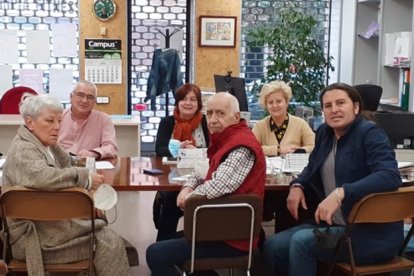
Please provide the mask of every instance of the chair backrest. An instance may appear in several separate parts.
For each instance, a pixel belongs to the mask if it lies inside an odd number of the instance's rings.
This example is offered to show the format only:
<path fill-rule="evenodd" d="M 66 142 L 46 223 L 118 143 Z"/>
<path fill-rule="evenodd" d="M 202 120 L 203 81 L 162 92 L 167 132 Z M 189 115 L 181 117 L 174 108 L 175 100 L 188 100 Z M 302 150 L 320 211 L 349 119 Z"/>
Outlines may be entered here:
<path fill-rule="evenodd" d="M 36 91 L 29 87 L 21 86 L 17 86 L 19 87 L 14 87 L 5 92 L 0 101 L 0 114 L 19 114 L 19 105 L 24 94 L 28 93 L 31 94 L 35 95 L 39 94 Z"/>
<path fill-rule="evenodd" d="M 94 220 L 95 213 L 94 208 L 93 199 L 89 193 L 84 189 L 79 187 L 72 187 L 64 190 L 54 191 L 43 191 L 31 189 L 19 186 L 14 186 L 2 192 L 0 198 L 0 202 L 2 217 L 11 218 L 17 218 L 44 221 L 62 220 L 76 218 L 89 219 Z"/>
<path fill-rule="evenodd" d="M 95 243 L 95 212 L 93 198 L 85 189 L 78 187 L 73 187 L 57 191 L 44 191 L 31 189 L 20 186 L 14 186 L 3 190 L 0 196 L 0 203 L 1 213 L 4 230 L 3 258 L 9 259 L 12 255 L 8 223 L 6 218 L 19 219 L 25 219 L 39 221 L 54 221 L 72 219 L 76 218 L 83 219 L 89 219 L 91 225 L 89 248 L 89 259 L 69 264 L 60 264 L 44 265 L 45 270 L 58 272 L 67 271 L 77 271 L 88 270 L 88 275 L 92 275 L 94 268 L 93 263 Z M 9 265 L 10 271 L 26 271 L 26 264 L 12 259 Z"/>
<path fill-rule="evenodd" d="M 235 195 L 225 196 L 214 199 L 208 199 L 204 197 L 195 196 L 187 199 L 185 204 L 184 219 L 184 235 L 187 240 L 192 240 L 194 235 L 197 241 L 212 241 L 216 240 L 249 239 L 250 235 L 251 217 L 253 220 L 253 236 L 257 236 L 260 232 L 262 212 L 262 199 L 256 195 L 250 194 L 244 194 L 240 195 Z"/>
<path fill-rule="evenodd" d="M 189 269 L 192 274 L 197 264 L 209 268 L 222 268 L 219 259 L 209 259 L 195 260 L 196 242 L 203 241 L 236 240 L 245 240 L 249 242 L 249 252 L 246 252 L 247 257 L 234 258 L 232 265 L 226 257 L 225 267 L 230 267 L 237 262 L 237 266 L 244 265 L 249 272 L 251 265 L 253 238 L 259 236 L 261 227 L 262 209 L 262 199 L 256 195 L 252 194 L 246 194 L 242 195 L 231 195 L 209 200 L 205 197 L 194 196 L 187 199 L 185 204 L 184 215 L 184 235 L 187 240 L 191 241 L 191 259 L 184 266 L 189 265 Z"/>
<path fill-rule="evenodd" d="M 364 110 L 368 110 L 373 112 L 377 111 L 382 94 L 383 90 L 381 86 L 376 85 L 372 84 L 362 84 L 358 85 L 353 86 L 356 88 L 360 95 L 363 101 L 364 105 Z"/>
<path fill-rule="evenodd" d="M 397 221 L 405 219 L 405 218 L 414 217 L 414 185 L 409 187 L 404 187 L 392 192 L 376 193 L 369 195 L 364 198 L 353 207 L 348 217 L 348 221 L 351 223 L 384 223 Z"/>

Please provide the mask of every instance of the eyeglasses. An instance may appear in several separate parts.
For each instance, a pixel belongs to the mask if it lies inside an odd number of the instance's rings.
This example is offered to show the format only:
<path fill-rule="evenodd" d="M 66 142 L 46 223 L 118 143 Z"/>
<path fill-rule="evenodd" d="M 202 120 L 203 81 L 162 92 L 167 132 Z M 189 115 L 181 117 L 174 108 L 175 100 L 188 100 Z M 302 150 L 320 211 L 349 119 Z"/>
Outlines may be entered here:
<path fill-rule="evenodd" d="M 95 96 L 89 95 L 87 95 L 81 92 L 73 92 L 73 96 L 74 95 L 78 98 L 76 99 L 83 100 L 84 98 L 88 99 L 86 100 L 91 102 L 96 100 Z"/>

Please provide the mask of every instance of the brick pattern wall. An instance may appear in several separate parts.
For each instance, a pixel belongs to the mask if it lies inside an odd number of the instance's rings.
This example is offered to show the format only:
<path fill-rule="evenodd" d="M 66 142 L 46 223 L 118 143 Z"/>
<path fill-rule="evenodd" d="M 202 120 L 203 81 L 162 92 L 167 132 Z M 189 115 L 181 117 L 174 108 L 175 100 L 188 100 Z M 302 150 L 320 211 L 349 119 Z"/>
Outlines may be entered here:
<path fill-rule="evenodd" d="M 52 30 L 52 24 L 63 23 L 79 23 L 78 14 L 78 3 L 76 0 L 68 1 L 46 1 L 24 0 L 0 0 L 0 29 L 16 30 L 18 38 L 18 50 L 19 59 L 17 64 L 12 65 L 13 72 L 12 76 L 14 85 L 19 85 L 19 69 L 40 69 L 44 70 L 43 81 L 43 88 L 47 93 L 48 89 L 49 68 L 64 69 L 73 69 L 73 76 L 75 80 L 79 79 L 79 58 L 57 58 L 53 57 L 53 49 L 51 46 L 51 58 L 49 63 L 31 64 L 27 63 L 26 38 L 25 30 Z"/>
<path fill-rule="evenodd" d="M 156 28 L 165 33 L 166 28 L 173 30 L 177 27 L 183 30 L 182 72 L 185 73 L 185 46 L 186 2 L 174 0 L 131 0 L 132 25 L 131 30 L 131 45 L 132 49 L 131 60 L 132 83 L 131 92 L 132 114 L 140 116 L 142 121 L 141 138 L 144 148 L 146 144 L 152 145 L 154 143 L 160 118 L 165 115 L 165 109 L 169 108 L 171 114 L 174 102 L 172 94 L 169 94 L 169 104 L 167 108 L 165 97 L 157 97 L 156 111 L 149 110 L 149 103 L 144 103 L 147 81 L 151 67 L 153 53 L 156 48 L 161 46 L 162 37 Z M 53 58 L 53 54 L 49 64 L 26 64 L 25 30 L 51 30 L 51 25 L 55 23 L 73 22 L 78 24 L 78 0 L 65 1 L 5 0 L 0 0 L 0 29 L 10 29 L 18 31 L 19 43 L 19 64 L 13 66 L 13 78 L 14 84 L 18 84 L 20 68 L 31 69 L 37 68 L 44 70 L 44 90 L 48 92 L 48 69 L 53 68 L 73 68 L 75 81 L 79 80 L 79 58 Z M 329 1 L 325 0 L 290 1 L 276 0 L 261 1 L 257 0 L 242 0 L 242 39 L 241 62 L 241 74 L 249 82 L 261 78 L 266 64 L 265 59 L 268 54 L 264 48 L 248 48 L 244 40 L 246 27 L 256 22 L 267 22 L 272 20 L 273 15 L 278 9 L 292 5 L 314 15 L 320 23 L 316 33 L 323 47 L 327 50 Z M 339 22 L 340 0 L 333 0 L 333 8 L 334 22 Z M 331 55 L 335 55 L 335 49 L 337 49 L 338 38 L 334 37 L 331 41 Z M 332 33 L 336 36 L 340 34 Z"/>

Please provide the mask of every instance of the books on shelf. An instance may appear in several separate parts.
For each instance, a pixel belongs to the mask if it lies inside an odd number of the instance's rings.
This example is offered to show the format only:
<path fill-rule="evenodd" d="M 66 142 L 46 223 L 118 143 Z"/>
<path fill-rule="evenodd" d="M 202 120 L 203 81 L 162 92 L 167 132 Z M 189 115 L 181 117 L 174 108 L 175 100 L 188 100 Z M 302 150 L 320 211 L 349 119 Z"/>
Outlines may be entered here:
<path fill-rule="evenodd" d="M 399 96 L 400 101 L 400 105 L 403 110 L 408 111 L 409 106 L 409 102 L 410 78 L 410 69 L 405 68 L 401 68 L 400 70 L 399 79 L 399 92 L 400 98 Z"/>

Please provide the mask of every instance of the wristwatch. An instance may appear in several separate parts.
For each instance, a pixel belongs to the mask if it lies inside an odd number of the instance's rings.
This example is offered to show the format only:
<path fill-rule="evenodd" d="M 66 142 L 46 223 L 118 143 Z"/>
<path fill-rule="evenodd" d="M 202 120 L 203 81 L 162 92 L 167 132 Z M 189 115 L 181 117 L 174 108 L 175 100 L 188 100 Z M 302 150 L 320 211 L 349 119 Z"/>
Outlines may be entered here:
<path fill-rule="evenodd" d="M 114 1 L 112 0 L 96 0 L 93 5 L 93 12 L 97 19 L 104 21 L 106 21 L 110 19 L 115 15 L 116 11 L 116 5 Z"/>

